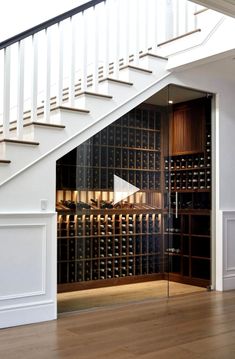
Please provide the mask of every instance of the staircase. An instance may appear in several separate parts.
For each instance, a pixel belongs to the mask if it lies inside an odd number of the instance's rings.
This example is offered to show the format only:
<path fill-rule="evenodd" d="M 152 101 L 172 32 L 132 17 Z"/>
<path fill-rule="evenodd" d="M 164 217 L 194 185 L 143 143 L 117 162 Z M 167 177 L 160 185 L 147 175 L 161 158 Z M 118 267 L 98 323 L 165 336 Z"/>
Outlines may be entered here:
<path fill-rule="evenodd" d="M 0 140 L 1 156 L 2 161 L 1 176 L 1 184 L 17 175 L 29 166 L 34 163 L 41 160 L 50 153 L 61 147 L 67 143 L 72 139 L 78 138 L 82 134 L 88 138 L 152 95 L 156 92 L 156 83 L 158 83 L 158 89 L 167 84 L 163 80 L 169 74 L 165 69 L 167 59 L 156 56 L 146 54 L 140 61 L 142 66 L 129 65 L 120 69 L 118 79 L 112 76 L 99 80 L 98 88 L 97 92 L 89 91 L 76 92 L 72 106 L 67 98 L 63 95 L 63 103 L 60 105 L 56 96 L 50 99 L 50 108 L 49 121 L 45 121 L 45 108 L 37 108 L 37 115 L 35 120 L 33 120 L 30 112 L 25 112 L 22 127 L 22 134 L 19 138 L 17 135 L 17 122 L 10 123 L 9 130 L 9 136 Z M 145 66 L 146 63 L 151 61 L 153 71 L 149 70 L 149 66 Z M 66 153 L 69 149 L 66 147 Z"/>
<path fill-rule="evenodd" d="M 136 1 L 130 0 L 123 2 L 117 0 L 99 1 L 91 1 L 62 15 L 35 27 L 0 44 L 2 65 L 4 74 L 4 86 L 1 95 L 3 104 L 0 131 L 0 185 L 2 185 L 51 153 L 64 146 L 64 153 L 72 148 L 69 144 L 73 138 L 77 146 L 82 133 L 85 139 L 91 136 L 146 99 L 167 84 L 164 80 L 170 73 L 166 70 L 167 58 L 161 55 L 157 43 L 166 39 L 166 36 L 171 36 L 195 27 L 194 13 L 195 5 L 183 1 L 190 18 L 194 20 L 190 22 L 185 20 L 185 28 L 179 29 L 173 17 L 172 7 L 167 9 L 165 1 L 140 0 Z M 168 34 L 159 36 L 158 29 L 159 24 L 168 28 Z M 166 16 L 162 17 L 159 11 L 160 7 L 165 9 Z M 179 1 L 175 0 L 171 6 L 179 8 Z M 169 15 L 174 24 L 169 31 Z"/>

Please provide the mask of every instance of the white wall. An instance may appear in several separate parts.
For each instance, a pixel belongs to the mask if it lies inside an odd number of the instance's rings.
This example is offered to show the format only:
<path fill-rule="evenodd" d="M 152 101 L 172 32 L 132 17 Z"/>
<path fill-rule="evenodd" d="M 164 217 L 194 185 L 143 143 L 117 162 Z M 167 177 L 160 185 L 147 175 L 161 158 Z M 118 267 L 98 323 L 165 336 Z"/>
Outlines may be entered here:
<path fill-rule="evenodd" d="M 216 200 L 214 207 L 217 216 L 213 219 L 215 228 L 216 238 L 214 238 L 213 247 L 216 251 L 216 260 L 214 264 L 216 270 L 215 277 L 215 289 L 222 290 L 235 289 L 235 253 L 234 248 L 235 224 L 235 188 L 234 184 L 235 172 L 234 157 L 235 159 L 235 143 L 234 139 L 235 129 L 235 103 L 234 98 L 235 82 L 232 76 L 231 66 L 233 66 L 231 55 L 228 59 L 215 61 L 204 65 L 200 65 L 192 69 L 176 72 L 174 82 L 186 86 L 210 92 L 216 94 L 215 108 L 213 109 L 214 125 L 216 128 L 214 132 L 215 138 L 213 146 L 212 159 L 214 167 L 214 181 L 213 188 Z M 229 66 L 231 72 L 227 71 Z"/>
<path fill-rule="evenodd" d="M 65 12 L 76 7 L 88 2 L 88 0 L 74 0 L 58 1 L 55 6 L 54 0 L 42 0 L 39 2 L 28 0 L 21 0 L 20 2 L 17 0 L 9 0 L 4 3 L 1 9 L 0 16 L 0 41 L 4 41 L 8 38 L 39 24 Z"/>

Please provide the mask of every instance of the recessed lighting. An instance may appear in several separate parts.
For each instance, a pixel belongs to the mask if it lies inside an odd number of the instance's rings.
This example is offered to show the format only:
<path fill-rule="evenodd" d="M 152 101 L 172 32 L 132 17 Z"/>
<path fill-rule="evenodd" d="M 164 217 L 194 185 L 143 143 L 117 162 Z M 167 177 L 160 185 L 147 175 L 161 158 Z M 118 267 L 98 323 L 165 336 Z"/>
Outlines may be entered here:
<path fill-rule="evenodd" d="M 173 104 L 173 100 L 168 100 L 168 104 Z"/>

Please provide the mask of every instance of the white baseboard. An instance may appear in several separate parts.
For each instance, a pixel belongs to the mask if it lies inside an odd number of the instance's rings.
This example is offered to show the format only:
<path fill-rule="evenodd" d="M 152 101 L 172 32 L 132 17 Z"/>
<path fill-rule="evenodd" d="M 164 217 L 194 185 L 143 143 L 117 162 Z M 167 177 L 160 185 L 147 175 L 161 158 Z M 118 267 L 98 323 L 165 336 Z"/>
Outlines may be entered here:
<path fill-rule="evenodd" d="M 228 276 L 224 277 L 223 284 L 223 290 L 226 291 L 231 290 L 235 290 L 235 275 L 230 275 L 232 276 Z"/>
<path fill-rule="evenodd" d="M 55 302 L 51 301 L 46 301 L 48 302 L 43 302 L 37 305 L 25 306 L 15 308 L 5 309 L 0 312 L 0 329 L 10 327 L 22 325 L 47 321 L 51 320 L 55 320 L 57 317 L 57 306 Z"/>

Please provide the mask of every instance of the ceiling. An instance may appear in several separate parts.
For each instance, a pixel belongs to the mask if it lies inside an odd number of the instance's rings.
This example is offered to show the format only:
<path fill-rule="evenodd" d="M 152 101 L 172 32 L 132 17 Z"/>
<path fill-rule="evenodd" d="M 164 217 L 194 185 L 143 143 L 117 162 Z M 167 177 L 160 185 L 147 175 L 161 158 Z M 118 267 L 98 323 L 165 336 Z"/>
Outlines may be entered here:
<path fill-rule="evenodd" d="M 166 87 L 151 97 L 146 101 L 146 103 L 160 106 L 167 106 L 169 100 L 173 101 L 173 104 L 184 102 L 192 100 L 199 98 L 206 97 L 207 93 L 195 90 L 189 89 L 191 88 L 182 87 L 174 85 L 170 85 L 169 87 Z"/>
<path fill-rule="evenodd" d="M 226 84 L 234 88 L 235 84 L 235 51 L 233 50 L 227 53 L 222 57 L 213 61 L 203 64 L 196 66 L 195 71 L 202 77 L 207 75 L 209 83 L 211 80 L 211 86 L 213 87 L 214 80 L 222 84 Z M 186 87 L 171 84 L 168 88 L 167 86 L 144 102 L 155 105 L 163 106 L 167 106 L 169 100 L 172 100 L 174 104 L 188 101 L 204 97 L 207 97 L 210 93 Z"/>
<path fill-rule="evenodd" d="M 189 0 L 206 7 L 223 13 L 230 16 L 235 17 L 235 0 Z"/>

